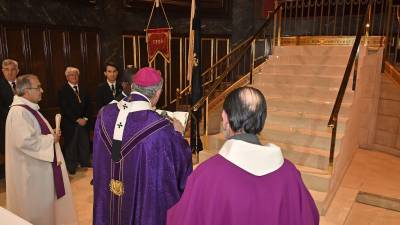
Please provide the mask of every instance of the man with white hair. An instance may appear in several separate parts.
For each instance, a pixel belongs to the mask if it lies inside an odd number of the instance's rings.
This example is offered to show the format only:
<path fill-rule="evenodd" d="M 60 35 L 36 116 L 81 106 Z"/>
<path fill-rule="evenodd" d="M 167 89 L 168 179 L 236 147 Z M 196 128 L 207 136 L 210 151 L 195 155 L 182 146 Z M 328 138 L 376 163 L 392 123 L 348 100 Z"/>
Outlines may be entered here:
<path fill-rule="evenodd" d="M 6 120 L 10 105 L 12 103 L 15 90 L 16 82 L 16 77 L 19 71 L 18 66 L 18 62 L 12 59 L 5 59 L 2 63 L 2 72 L 3 76 L 0 77 L 0 155 L 4 155 L 5 151 L 5 126 Z M 4 178 L 4 162 L 0 162 L 0 178 Z"/>
<path fill-rule="evenodd" d="M 165 225 L 167 209 L 178 201 L 186 183 L 186 179 L 192 170 L 191 151 L 188 144 L 179 132 L 175 131 L 173 124 L 153 110 L 161 94 L 163 83 L 160 72 L 148 67 L 139 70 L 133 77 L 132 92 L 120 102 L 106 105 L 99 111 L 94 132 L 93 149 L 94 200 L 93 213 L 93 224 L 98 225 Z"/>
<path fill-rule="evenodd" d="M 273 144 L 262 145 L 257 135 L 263 129 L 267 114 L 266 100 L 260 91 L 251 87 L 241 87 L 230 93 L 226 98 L 223 105 L 222 120 L 226 141 L 217 155 L 202 163 L 192 174 L 189 178 L 183 196 L 177 204 L 168 210 L 167 225 L 294 225 L 319 225 L 318 211 L 314 202 L 303 182 L 300 173 L 290 161 L 284 159 L 280 148 Z"/>
<path fill-rule="evenodd" d="M 52 128 L 48 122 L 40 112 L 38 104 L 42 97 L 43 91 L 41 84 L 37 76 L 29 74 L 18 77 L 16 81 L 16 94 L 7 117 L 6 128 L 6 206 L 10 211 L 35 225 L 77 225 L 77 219 L 73 203 L 69 180 L 64 161 L 59 145 L 60 133 L 54 133 Z"/>
<path fill-rule="evenodd" d="M 67 67 L 65 71 L 66 83 L 59 92 L 59 104 L 62 117 L 61 128 L 63 132 L 63 150 L 69 174 L 75 174 L 78 166 L 85 167 L 91 167 L 90 159 L 89 128 L 88 119 L 90 115 L 89 112 L 89 100 L 84 88 L 79 83 L 79 78 L 80 72 L 78 68 L 74 67 Z"/>

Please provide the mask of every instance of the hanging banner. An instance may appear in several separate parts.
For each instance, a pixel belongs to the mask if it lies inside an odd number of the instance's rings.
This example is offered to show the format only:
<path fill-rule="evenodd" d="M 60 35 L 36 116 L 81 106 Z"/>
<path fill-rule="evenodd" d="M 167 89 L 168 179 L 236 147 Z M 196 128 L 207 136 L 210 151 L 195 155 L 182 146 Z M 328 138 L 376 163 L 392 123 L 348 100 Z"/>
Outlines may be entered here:
<path fill-rule="evenodd" d="M 268 14 L 274 11 L 274 1 L 272 0 L 264 0 L 264 16 L 267 17 L 270 15 Z"/>
<path fill-rule="evenodd" d="M 154 60 L 157 55 L 158 54 L 159 54 L 169 63 L 170 63 L 171 55 L 170 46 L 171 32 L 171 28 L 154 28 L 152 29 L 147 29 L 146 32 L 146 40 L 147 44 L 148 60 L 149 64 Z"/>

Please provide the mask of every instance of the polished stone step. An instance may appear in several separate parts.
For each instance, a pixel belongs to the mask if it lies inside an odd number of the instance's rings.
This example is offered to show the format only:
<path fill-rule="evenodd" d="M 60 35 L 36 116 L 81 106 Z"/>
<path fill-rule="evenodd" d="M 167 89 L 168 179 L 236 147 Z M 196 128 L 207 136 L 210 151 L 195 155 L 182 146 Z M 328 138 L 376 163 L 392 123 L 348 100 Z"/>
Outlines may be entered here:
<path fill-rule="evenodd" d="M 295 74 L 294 73 L 290 74 L 280 74 L 273 73 L 269 74 L 265 74 L 262 78 L 262 80 L 258 79 L 258 78 L 254 80 L 256 84 L 260 82 L 275 84 L 281 85 L 282 84 L 291 84 L 307 86 L 314 86 L 330 88 L 335 88 L 339 87 L 342 81 L 342 78 L 333 76 L 317 75 Z"/>
<path fill-rule="evenodd" d="M 267 121 L 266 125 L 267 127 L 271 125 L 289 127 L 295 129 L 306 129 L 320 131 L 329 132 L 332 130 L 327 125 L 329 120 L 329 116 L 324 116 L 317 114 L 299 114 L 295 112 L 289 112 L 281 111 L 277 112 L 273 111 L 267 114 Z M 341 133 L 344 131 L 347 120 L 348 119 L 344 117 L 339 118 L 337 132 Z"/>
<path fill-rule="evenodd" d="M 267 97 L 268 105 L 268 111 L 270 112 L 274 111 L 275 112 L 281 111 L 290 112 L 295 112 L 301 115 L 307 113 L 318 114 L 326 116 L 330 115 L 334 104 L 334 102 L 320 101 L 316 100 L 294 99 L 275 99 L 277 98 L 269 99 Z M 351 107 L 351 103 L 343 102 L 340 111 L 340 116 L 345 116 L 348 114 Z"/>
<path fill-rule="evenodd" d="M 306 147 L 317 148 L 322 150 L 329 151 L 331 144 L 331 137 L 330 132 L 326 132 L 320 133 L 315 131 L 309 130 L 304 130 L 292 129 L 287 127 L 279 126 L 274 127 L 268 127 L 259 134 L 261 138 L 267 141 L 272 143 L 277 142 L 285 143 L 294 145 L 298 145 Z M 336 149 L 340 149 L 341 141 L 341 137 L 339 133 L 336 137 L 336 141 L 335 143 Z"/>
<path fill-rule="evenodd" d="M 304 75 L 314 75 L 329 76 L 333 76 L 342 78 L 344 74 L 345 70 L 345 65 L 339 66 L 323 65 L 325 66 L 315 65 L 296 65 L 292 64 L 284 65 L 275 65 L 263 64 L 261 69 L 261 73 L 264 75 L 269 74 L 281 74 Z M 262 77 L 258 75 L 258 79 L 262 79 Z M 257 76 L 254 78 L 257 79 Z"/>
<path fill-rule="evenodd" d="M 339 66 L 346 65 L 348 61 L 349 60 L 348 55 L 344 56 L 318 56 L 298 55 L 271 55 L 265 63 L 267 65 L 320 65 L 318 66 L 324 65 Z"/>
<path fill-rule="evenodd" d="M 304 85 L 294 84 L 290 83 L 290 84 L 281 83 L 275 84 L 277 83 L 263 82 L 257 82 L 252 86 L 263 92 L 264 95 L 268 98 L 282 97 L 289 98 L 297 97 L 299 98 L 314 99 L 322 101 L 332 101 L 336 99 L 338 92 L 338 87 L 324 87 Z M 350 84 L 346 91 L 346 95 L 350 97 L 343 100 L 352 102 L 352 97 L 354 93 L 351 89 Z"/>
<path fill-rule="evenodd" d="M 330 56 L 349 56 L 352 48 L 352 46 L 332 46 L 310 45 L 303 45 L 301 46 L 277 46 L 273 48 L 273 55 L 286 56 L 296 55 L 313 56 L 319 56 L 323 57 Z"/>

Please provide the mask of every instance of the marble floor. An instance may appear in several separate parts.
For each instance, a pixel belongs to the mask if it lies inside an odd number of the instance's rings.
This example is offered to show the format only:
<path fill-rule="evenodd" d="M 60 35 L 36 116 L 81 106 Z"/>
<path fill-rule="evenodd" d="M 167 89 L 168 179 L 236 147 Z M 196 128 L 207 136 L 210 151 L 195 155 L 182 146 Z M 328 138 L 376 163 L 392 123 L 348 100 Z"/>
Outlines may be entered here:
<path fill-rule="evenodd" d="M 359 191 L 371 193 L 393 198 L 400 199 L 400 158 L 394 156 L 379 152 L 358 149 L 356 154 L 326 215 L 321 218 L 320 225 L 396 225 L 400 224 L 400 212 L 393 211 L 359 203 L 355 201 L 357 195 Z M 92 207 L 93 199 L 92 186 L 89 184 L 91 179 L 92 173 L 91 169 L 79 170 L 76 175 L 70 177 L 73 191 L 75 204 L 77 211 L 80 225 L 87 225 L 92 224 Z M 0 182 L 0 205 L 3 206 L 5 202 L 4 181 Z"/>

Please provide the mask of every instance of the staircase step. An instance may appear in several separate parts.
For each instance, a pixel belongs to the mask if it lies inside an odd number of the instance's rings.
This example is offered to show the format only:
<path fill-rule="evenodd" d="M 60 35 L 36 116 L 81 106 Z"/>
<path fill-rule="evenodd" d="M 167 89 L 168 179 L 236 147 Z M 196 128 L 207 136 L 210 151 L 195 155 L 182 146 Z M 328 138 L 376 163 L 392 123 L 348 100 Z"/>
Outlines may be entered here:
<path fill-rule="evenodd" d="M 282 151 L 285 158 L 298 165 L 304 166 L 311 167 L 323 170 L 327 170 L 329 165 L 329 153 L 328 151 L 315 148 L 308 147 L 291 144 L 276 142 L 273 143 L 280 147 Z M 335 158 L 338 154 L 338 152 L 335 152 Z"/>
<path fill-rule="evenodd" d="M 335 76 L 313 75 L 297 74 L 291 73 L 293 74 L 280 74 L 272 73 L 270 74 L 265 74 L 261 79 L 261 77 L 254 79 L 255 83 L 259 82 L 275 84 L 290 84 L 314 86 L 331 88 L 335 88 L 339 87 L 342 81 L 341 77 Z"/>
<path fill-rule="evenodd" d="M 304 166 L 296 165 L 297 169 L 301 172 L 302 178 L 307 188 L 316 191 L 323 192 L 327 192 L 329 188 L 331 176 L 327 170 L 322 170 L 314 168 Z"/>
<path fill-rule="evenodd" d="M 279 56 L 288 55 L 296 55 L 317 56 L 349 56 L 352 48 L 352 46 L 323 46 L 317 45 L 319 46 L 307 45 L 303 45 L 301 46 L 278 46 L 274 47 L 273 51 L 273 55 L 281 55 Z"/>
<path fill-rule="evenodd" d="M 334 103 L 329 101 L 307 100 L 301 99 L 285 99 L 281 98 L 279 99 L 275 98 L 269 99 L 267 96 L 268 108 L 268 112 L 275 112 L 277 113 L 281 111 L 290 112 L 295 112 L 301 115 L 305 113 L 318 114 L 326 116 L 330 115 L 333 107 Z M 341 116 L 346 116 L 350 110 L 351 103 L 343 102 L 341 106 L 340 113 Z"/>
<path fill-rule="evenodd" d="M 317 65 L 304 65 L 298 64 L 278 65 L 274 65 L 264 64 L 261 69 L 261 73 L 264 75 L 272 73 L 283 74 L 292 74 L 301 75 L 308 74 L 315 75 L 334 76 L 342 78 L 344 74 L 345 70 L 345 65 L 339 66 L 333 66 L 323 65 L 325 66 Z"/>
<path fill-rule="evenodd" d="M 291 130 L 290 128 L 280 127 L 272 127 L 274 128 L 269 127 L 265 129 L 260 133 L 260 137 L 272 143 L 278 142 L 307 147 L 316 148 L 323 150 L 329 151 L 331 143 L 331 137 L 328 132 L 324 133 L 319 133 L 315 131 Z M 341 136 L 337 134 L 336 139 L 335 148 L 340 150 L 341 140 Z"/>
<path fill-rule="evenodd" d="M 265 63 L 268 65 L 319 65 L 319 66 L 323 65 L 340 66 L 347 65 L 348 59 L 349 61 L 349 57 L 348 55 L 342 56 L 326 56 L 322 57 L 320 56 L 298 55 L 273 55 L 268 58 Z"/>
<path fill-rule="evenodd" d="M 290 142 L 284 141 L 272 140 L 260 135 L 260 142 L 263 144 L 272 143 L 280 146 L 285 157 L 294 163 L 303 166 L 313 167 L 318 169 L 325 170 L 328 168 L 329 152 L 330 144 L 328 149 L 321 149 L 313 147 L 302 145 L 301 142 L 297 143 Z M 218 134 L 216 135 L 208 136 L 207 140 L 205 147 L 205 156 L 212 154 L 217 154 L 219 150 L 225 142 L 224 138 L 222 134 Z M 337 150 L 335 153 L 335 158 L 339 153 Z"/>
<path fill-rule="evenodd" d="M 328 127 L 327 124 L 329 120 L 329 116 L 324 116 L 316 114 L 300 114 L 293 112 L 289 112 L 282 111 L 278 112 L 272 112 L 267 115 L 267 128 L 269 125 L 289 127 L 295 129 L 305 129 L 314 130 L 318 131 L 331 132 L 331 128 Z M 347 120 L 347 118 L 343 117 L 338 121 L 338 125 L 337 132 L 341 134 L 344 130 Z"/>
<path fill-rule="evenodd" d="M 326 209 L 324 208 L 325 206 L 325 202 L 328 195 L 327 192 L 322 192 L 308 189 L 319 211 L 320 215 L 324 215 Z"/>
<path fill-rule="evenodd" d="M 269 83 L 265 82 L 266 83 L 257 82 L 252 86 L 263 92 L 264 95 L 268 97 L 289 97 L 300 97 L 310 99 L 314 99 L 324 101 L 331 100 L 331 101 L 335 100 L 338 93 L 338 87 L 324 87 L 303 85 L 295 84 Z M 346 91 L 346 96 L 352 96 L 354 92 L 351 89 L 350 84 Z M 345 98 L 344 101 L 352 101 L 352 98 Z"/>

